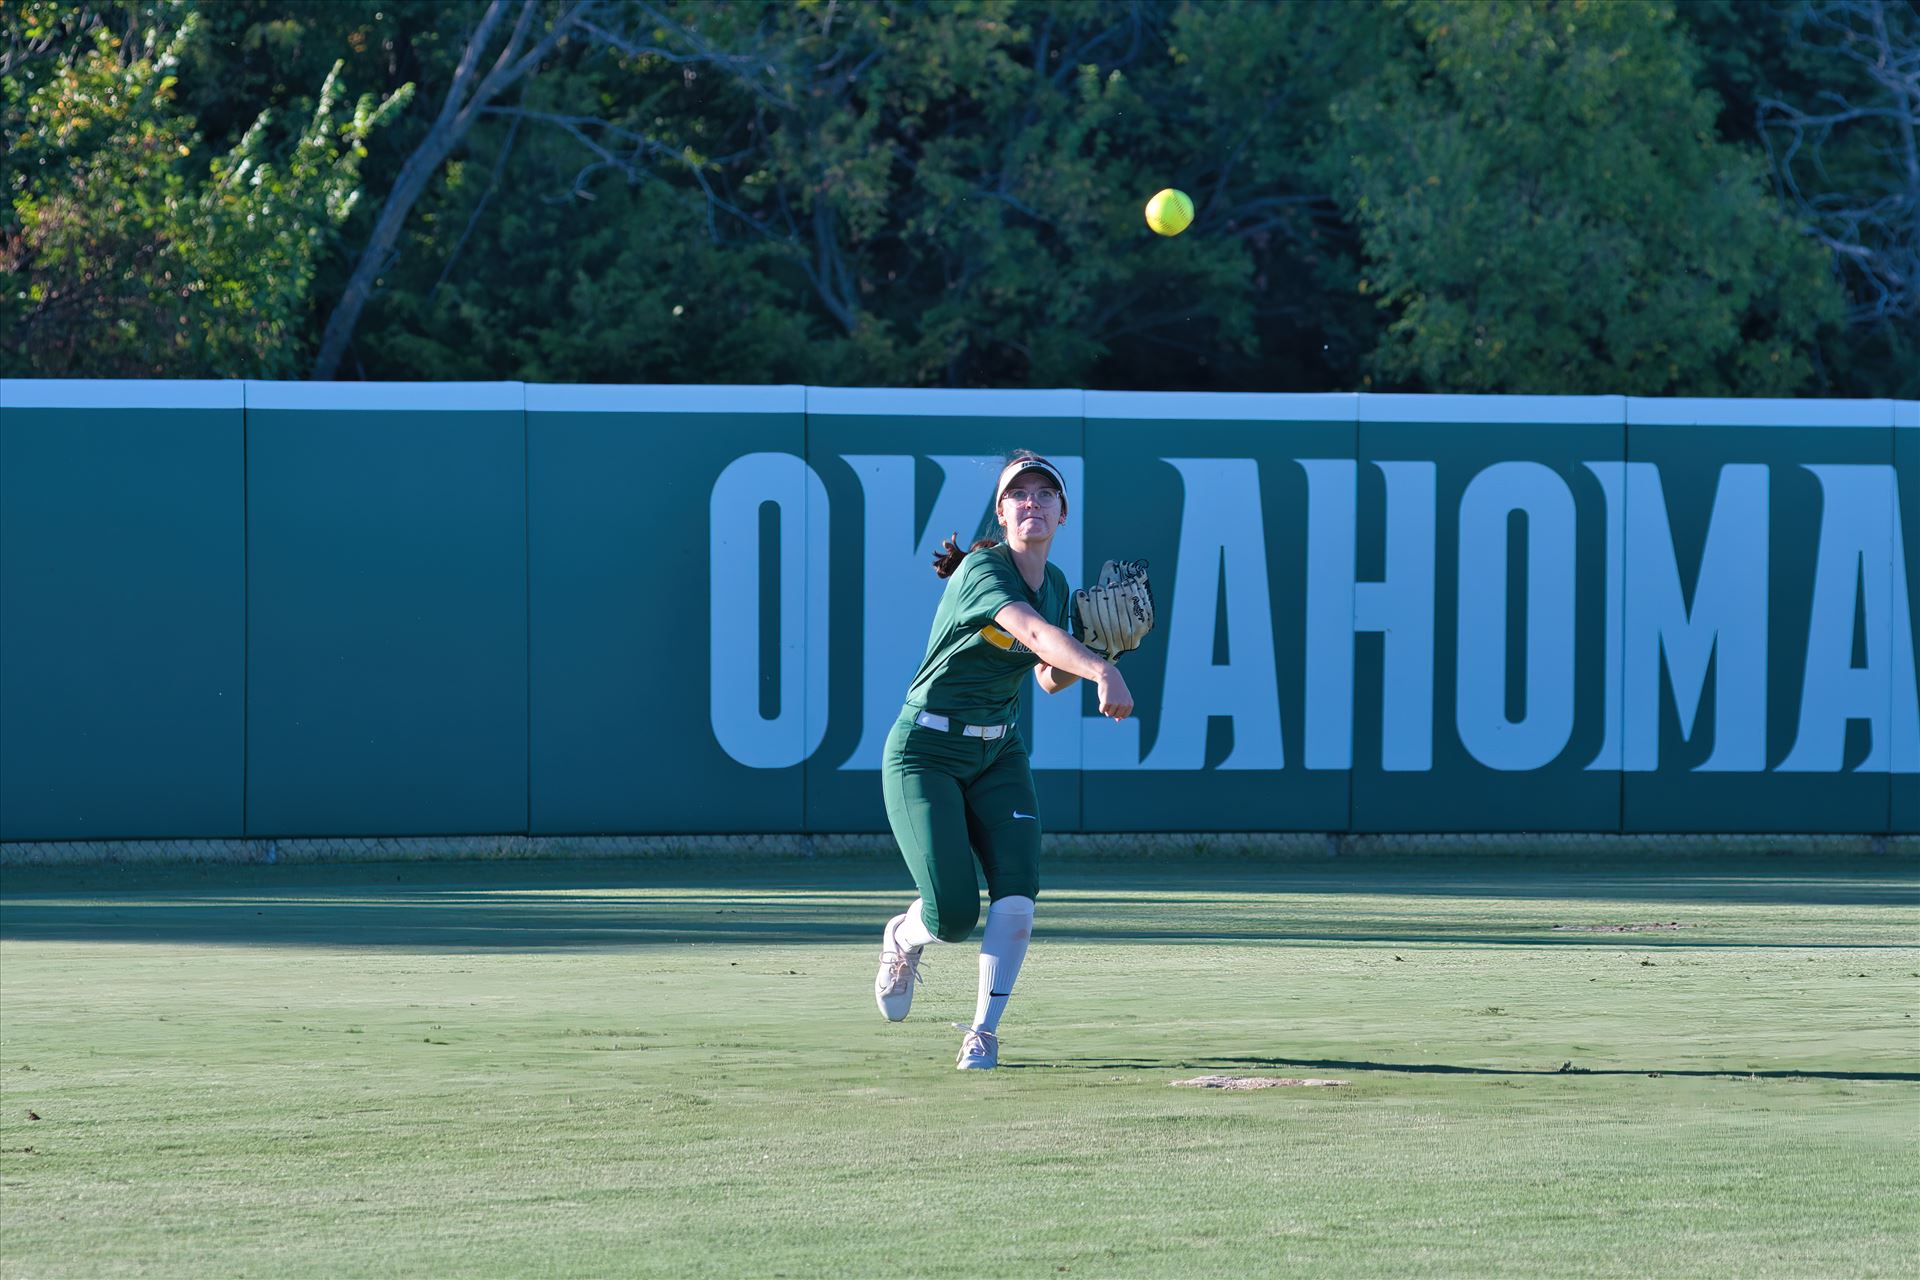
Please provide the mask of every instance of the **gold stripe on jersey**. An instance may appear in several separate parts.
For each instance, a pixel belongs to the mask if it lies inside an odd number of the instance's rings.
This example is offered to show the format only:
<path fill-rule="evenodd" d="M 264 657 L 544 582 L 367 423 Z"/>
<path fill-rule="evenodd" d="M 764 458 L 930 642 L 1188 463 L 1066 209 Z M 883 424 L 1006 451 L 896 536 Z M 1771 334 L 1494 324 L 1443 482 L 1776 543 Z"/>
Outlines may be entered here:
<path fill-rule="evenodd" d="M 1014 637 L 994 624 L 990 623 L 981 629 L 979 635 L 989 643 L 1000 649 L 1009 651 L 1013 650 L 1016 644 Z"/>

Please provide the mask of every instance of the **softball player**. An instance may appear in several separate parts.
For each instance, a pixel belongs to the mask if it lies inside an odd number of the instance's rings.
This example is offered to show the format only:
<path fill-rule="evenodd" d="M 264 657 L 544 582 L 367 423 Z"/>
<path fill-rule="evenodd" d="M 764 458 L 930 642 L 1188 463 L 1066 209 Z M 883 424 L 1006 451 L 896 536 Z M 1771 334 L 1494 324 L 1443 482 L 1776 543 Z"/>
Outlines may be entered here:
<path fill-rule="evenodd" d="M 876 995 L 880 1010 L 892 1022 L 908 1016 L 923 949 L 933 942 L 961 942 L 969 936 L 980 917 L 976 864 L 984 875 L 990 903 L 981 945 L 977 1010 L 963 1037 L 957 1067 L 989 1070 L 998 1064 L 997 1027 L 1028 947 L 1038 886 L 1041 825 L 1027 749 L 1015 725 L 1019 684 L 1030 669 L 1047 693 L 1058 693 L 1083 678 L 1097 682 L 1101 714 L 1123 720 L 1132 710 L 1133 698 L 1113 662 L 1082 645 L 1068 632 L 1070 597 L 1063 571 L 1047 562 L 1051 541 L 1069 511 L 1064 482 L 1055 466 L 1030 452 L 1015 453 L 998 476 L 994 505 L 1003 540 L 984 540 L 965 551 L 951 538 L 933 567 L 947 582 L 923 661 L 883 752 L 882 781 L 889 822 L 921 896 L 885 926 Z"/>

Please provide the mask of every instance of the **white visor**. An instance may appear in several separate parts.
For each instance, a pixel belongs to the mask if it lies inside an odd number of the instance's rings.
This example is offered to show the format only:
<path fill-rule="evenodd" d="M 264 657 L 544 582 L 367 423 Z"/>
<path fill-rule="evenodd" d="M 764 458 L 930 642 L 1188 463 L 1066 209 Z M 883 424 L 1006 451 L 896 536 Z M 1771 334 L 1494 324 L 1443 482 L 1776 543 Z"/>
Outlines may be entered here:
<path fill-rule="evenodd" d="M 1063 513 L 1066 505 L 1066 486 L 1058 470 L 1049 462 L 1042 458 L 1028 457 L 1009 462 L 1000 474 L 996 490 L 995 507 L 1011 483 L 1019 475 L 1028 471 L 1039 471 L 1051 477 L 1055 487 L 1061 492 Z"/>

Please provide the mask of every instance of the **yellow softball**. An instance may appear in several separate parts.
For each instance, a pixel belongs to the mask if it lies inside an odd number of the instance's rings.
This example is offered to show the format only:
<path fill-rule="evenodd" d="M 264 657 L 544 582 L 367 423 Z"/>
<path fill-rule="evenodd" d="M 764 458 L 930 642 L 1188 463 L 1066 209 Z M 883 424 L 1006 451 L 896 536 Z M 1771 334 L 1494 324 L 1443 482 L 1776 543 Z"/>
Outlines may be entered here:
<path fill-rule="evenodd" d="M 1157 192 L 1145 205 L 1145 220 L 1150 229 L 1157 234 L 1170 237 L 1179 234 L 1191 224 L 1194 216 L 1194 206 L 1189 196 L 1180 190 L 1169 188 Z"/>

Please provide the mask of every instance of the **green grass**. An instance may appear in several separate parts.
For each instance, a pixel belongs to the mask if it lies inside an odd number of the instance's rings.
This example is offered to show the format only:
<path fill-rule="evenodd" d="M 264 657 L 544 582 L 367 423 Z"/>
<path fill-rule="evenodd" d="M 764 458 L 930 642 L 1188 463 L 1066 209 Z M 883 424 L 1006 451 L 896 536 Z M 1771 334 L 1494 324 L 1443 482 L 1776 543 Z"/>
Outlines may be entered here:
<path fill-rule="evenodd" d="M 956 1021 L 972 1013 L 974 948 L 936 950 L 911 1020 L 883 1024 L 869 995 L 880 922 L 908 898 L 902 870 L 866 861 L 8 870 L 0 903 L 0 1274 L 56 1275 L 1161 1276 L 1911 1276 L 1920 1247 L 1920 971 L 1915 863 L 1894 859 L 1564 863 L 1516 858 L 1055 863 L 995 1073 L 955 1073 Z M 1347 1087 L 1230 1093 L 1168 1087 L 1202 1072 L 1335 1077 Z M 1639 934 L 1593 928 L 1656 923 L 1684 926 Z"/>

